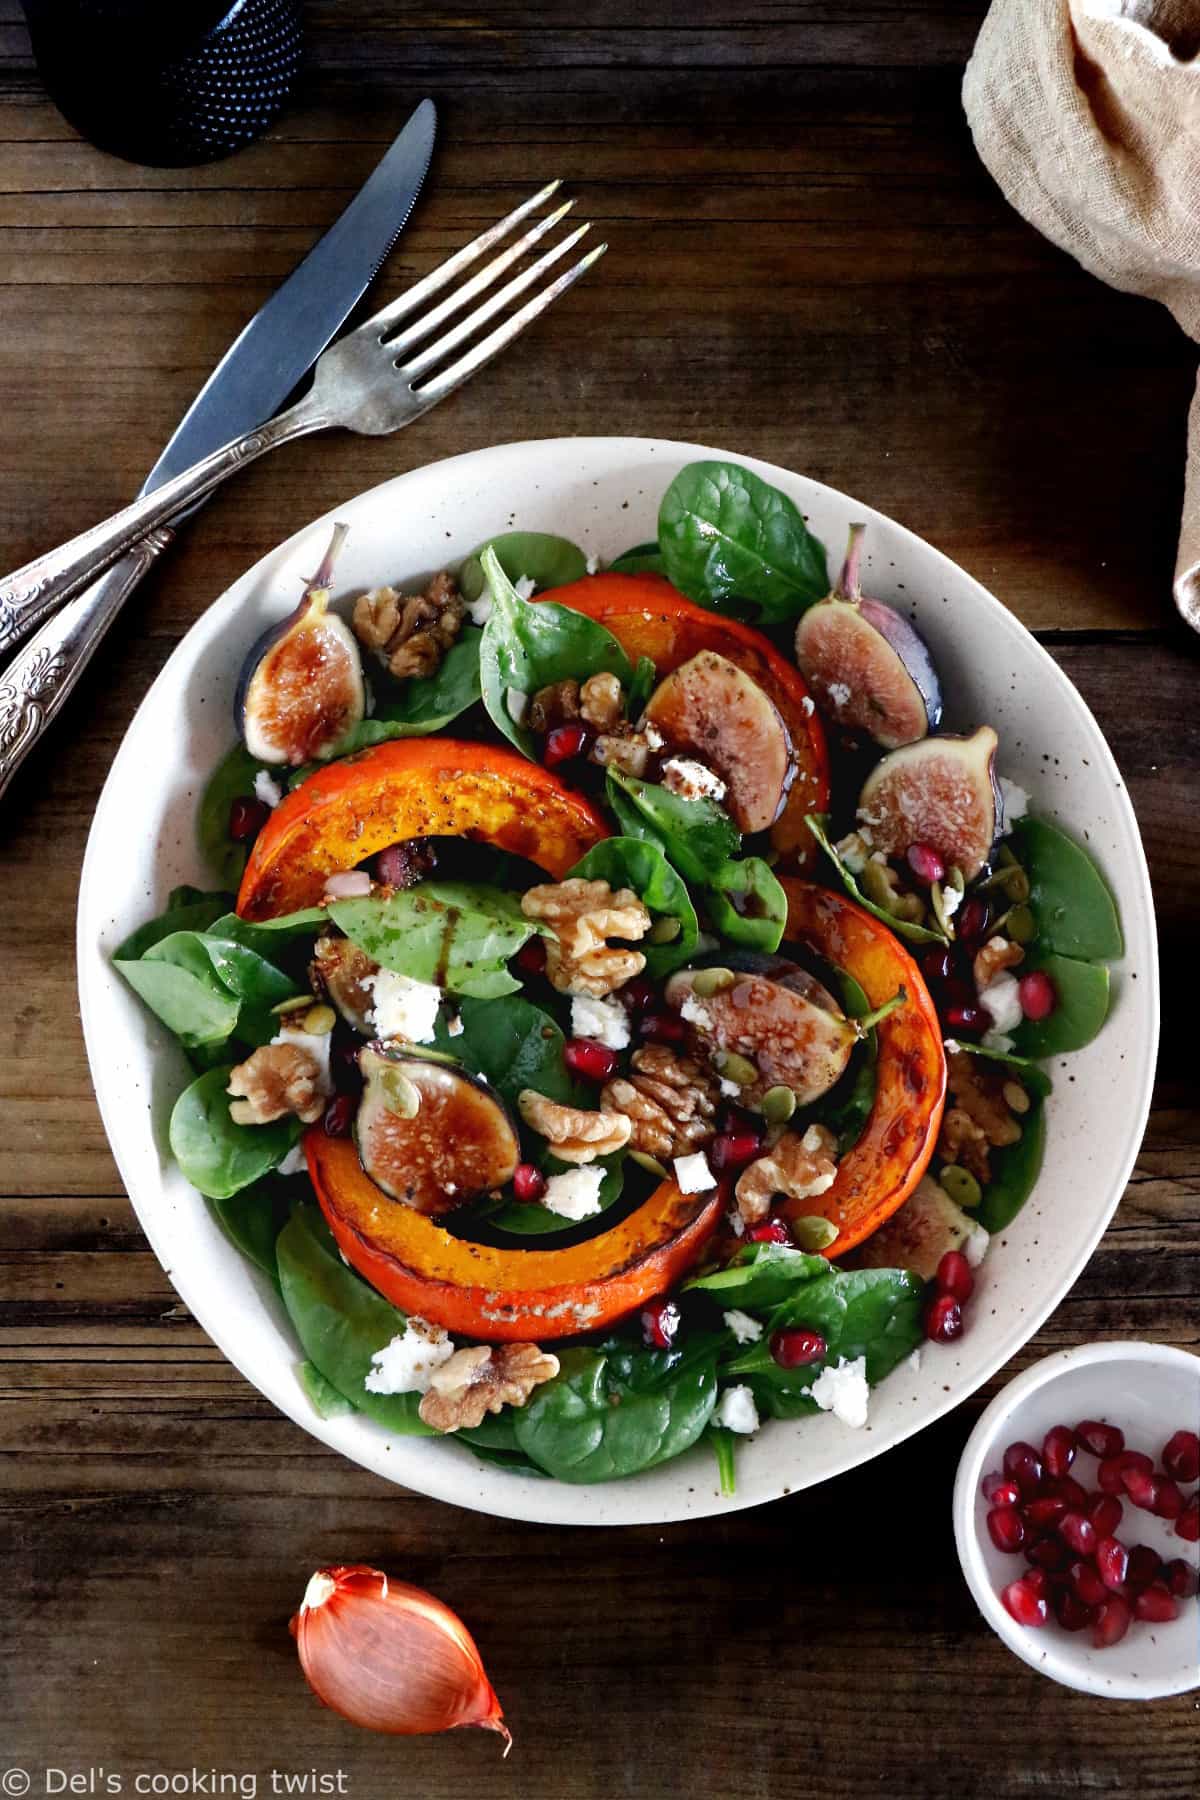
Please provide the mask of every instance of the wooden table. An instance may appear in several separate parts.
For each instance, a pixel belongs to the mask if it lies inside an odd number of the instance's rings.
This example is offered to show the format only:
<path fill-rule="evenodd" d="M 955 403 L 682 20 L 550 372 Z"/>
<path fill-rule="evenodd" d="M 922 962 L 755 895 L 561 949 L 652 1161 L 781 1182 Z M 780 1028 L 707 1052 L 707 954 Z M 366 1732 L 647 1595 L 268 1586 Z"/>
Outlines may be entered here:
<path fill-rule="evenodd" d="M 307 87 L 268 140 L 215 167 L 178 171 L 132 168 L 79 143 L 38 89 L 16 0 L 0 0 L 0 514 L 8 567 L 124 502 L 219 353 L 360 185 L 414 100 L 431 91 L 443 107 L 442 148 L 388 281 L 423 270 L 550 174 L 566 176 L 613 246 L 604 268 L 486 377 L 396 441 L 347 438 L 295 445 L 225 490 L 141 595 L 5 803 L 0 1258 L 0 1430 L 4 1469 L 0 1765 L 75 1771 L 202 1773 L 341 1772 L 349 1795 L 599 1800 L 616 1795 L 981 1798 L 1093 1791 L 1193 1797 L 1198 1753 L 1194 1696 L 1136 1711 L 1053 1688 L 1009 1655 L 981 1622 L 959 1575 L 949 1529 L 950 1474 L 978 1404 L 832 1488 L 746 1514 L 657 1530 L 568 1531 L 492 1521 L 400 1492 L 326 1452 L 249 1388 L 187 1315 L 136 1227 L 96 1115 L 77 1019 L 72 944 L 76 878 L 96 795 L 133 708 L 182 632 L 239 571 L 308 518 L 394 472 L 458 451 L 532 434 L 637 432 L 714 441 L 801 468 L 890 512 L 972 570 L 1039 634 L 1094 708 L 1130 783 L 1155 877 L 1167 971 L 1164 1072 L 1135 1180 L 1088 1271 L 1015 1366 L 1083 1338 L 1138 1334 L 1200 1348 L 1200 1109 L 1195 1096 L 1198 646 L 1173 619 L 1168 593 L 1194 353 L 1161 310 L 1095 284 L 1011 214 L 974 157 L 957 96 L 980 0 L 778 1 L 736 26 L 709 0 L 663 25 L 601 0 L 565 21 L 519 0 L 464 15 L 408 0 L 313 3 Z M 341 1559 L 380 1562 L 459 1605 L 476 1631 L 518 1740 L 508 1765 L 483 1733 L 401 1744 L 356 1733 L 308 1699 L 285 1627 L 312 1567 Z"/>

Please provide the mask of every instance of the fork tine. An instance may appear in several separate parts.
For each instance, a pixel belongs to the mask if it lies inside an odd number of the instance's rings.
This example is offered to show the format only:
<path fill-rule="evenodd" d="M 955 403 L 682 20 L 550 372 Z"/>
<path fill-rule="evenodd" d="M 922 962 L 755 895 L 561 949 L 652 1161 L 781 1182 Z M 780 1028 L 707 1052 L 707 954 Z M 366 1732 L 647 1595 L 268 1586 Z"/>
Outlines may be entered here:
<path fill-rule="evenodd" d="M 533 298 L 456 361 L 421 386 L 412 389 L 414 399 L 422 403 L 422 410 L 426 410 L 448 395 L 488 363 L 593 266 L 607 250 L 607 243 L 602 243 L 590 251 L 542 292 Z"/>
<path fill-rule="evenodd" d="M 417 318 L 395 338 L 384 332 L 384 340 L 398 357 L 426 337 L 444 321 L 489 287 L 563 219 L 576 204 L 571 198 L 541 220 L 483 268 L 429 312 Z"/>
<path fill-rule="evenodd" d="M 405 319 L 504 237 L 557 191 L 562 185 L 561 178 L 549 183 L 434 269 L 411 288 L 366 320 L 358 329 L 363 334 L 386 330 L 389 326 Z"/>
<path fill-rule="evenodd" d="M 401 374 L 414 381 L 430 367 L 445 360 L 447 356 L 520 296 L 584 237 L 591 226 L 585 222 L 485 301 L 450 330 L 410 359 L 397 365 Z"/>

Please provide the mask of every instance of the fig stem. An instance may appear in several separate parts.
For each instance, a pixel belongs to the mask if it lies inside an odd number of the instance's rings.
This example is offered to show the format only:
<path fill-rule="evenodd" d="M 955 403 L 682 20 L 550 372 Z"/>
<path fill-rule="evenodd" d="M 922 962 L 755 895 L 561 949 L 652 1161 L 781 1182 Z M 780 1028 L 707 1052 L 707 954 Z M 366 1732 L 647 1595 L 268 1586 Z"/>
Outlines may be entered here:
<path fill-rule="evenodd" d="M 906 989 L 902 986 L 892 998 L 868 1014 L 852 1021 L 857 1036 L 861 1039 L 875 1026 L 905 1004 L 908 998 Z"/>
<path fill-rule="evenodd" d="M 862 545 L 867 527 L 862 521 L 850 525 L 846 555 L 834 593 L 835 597 L 848 600 L 857 600 L 861 598 L 861 585 L 860 568 Z"/>
<path fill-rule="evenodd" d="M 350 528 L 346 524 L 336 523 L 327 549 L 316 572 L 306 586 L 307 594 L 329 588 L 335 565 Z"/>

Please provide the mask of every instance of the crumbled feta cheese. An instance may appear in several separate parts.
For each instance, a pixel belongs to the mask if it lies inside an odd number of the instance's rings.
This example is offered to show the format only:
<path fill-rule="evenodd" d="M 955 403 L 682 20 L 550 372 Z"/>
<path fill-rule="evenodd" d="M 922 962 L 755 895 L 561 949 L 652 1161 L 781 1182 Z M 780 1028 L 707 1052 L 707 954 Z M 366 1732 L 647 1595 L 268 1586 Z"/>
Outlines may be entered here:
<path fill-rule="evenodd" d="M 759 1428 L 759 1419 L 752 1391 L 748 1385 L 736 1385 L 724 1391 L 712 1416 L 714 1423 L 740 1434 L 751 1434 Z"/>
<path fill-rule="evenodd" d="M 726 1212 L 726 1222 L 735 1237 L 741 1238 L 745 1234 L 746 1224 L 736 1204 Z"/>
<path fill-rule="evenodd" d="M 978 1268 L 986 1256 L 990 1243 L 990 1235 L 982 1225 L 973 1222 L 970 1233 L 963 1246 L 963 1251 L 971 1268 Z"/>
<path fill-rule="evenodd" d="M 577 995 L 572 998 L 571 1013 L 571 1032 L 577 1038 L 592 1039 L 613 1050 L 624 1049 L 630 1042 L 629 1014 L 619 1002 L 608 998 L 598 998 L 587 995 Z"/>
<path fill-rule="evenodd" d="M 836 843 L 834 847 L 838 856 L 846 868 L 854 875 L 861 874 L 865 868 L 870 851 L 870 847 L 864 835 L 858 832 L 852 832 Z"/>
<path fill-rule="evenodd" d="M 536 586 L 535 579 L 527 575 L 520 575 L 513 584 L 514 589 L 521 600 L 530 600 L 535 590 Z"/>
<path fill-rule="evenodd" d="M 941 891 L 942 895 L 942 909 L 944 916 L 948 919 L 957 911 L 962 903 L 964 896 L 958 889 L 949 884 L 944 884 Z"/>
<path fill-rule="evenodd" d="M 694 993 L 688 992 L 681 1003 L 680 1013 L 685 1022 L 693 1024 L 702 1031 L 711 1030 L 713 1023 L 712 1016 Z"/>
<path fill-rule="evenodd" d="M 719 1090 L 722 1096 L 728 1098 L 737 1098 L 741 1093 L 741 1089 L 737 1083 L 722 1075 L 719 1079 Z"/>
<path fill-rule="evenodd" d="M 1003 817 L 1000 834 L 1005 837 L 1010 833 L 1012 825 L 1028 813 L 1029 793 L 1017 784 L 1000 775 L 998 782 L 1001 795 Z"/>
<path fill-rule="evenodd" d="M 826 1367 L 809 1388 L 810 1396 L 823 1411 L 832 1411 L 847 1427 L 858 1428 L 864 1427 L 868 1415 L 869 1395 L 865 1355 L 850 1361 L 840 1357 L 836 1367 Z"/>
<path fill-rule="evenodd" d="M 372 1367 L 363 1381 L 368 1392 L 384 1395 L 427 1391 L 434 1371 L 454 1354 L 454 1344 L 443 1328 L 414 1315 L 407 1318 L 405 1330 L 372 1354 Z"/>
<path fill-rule="evenodd" d="M 491 615 L 493 608 L 493 602 L 490 589 L 486 586 L 476 599 L 468 603 L 468 613 L 473 623 L 480 627 L 484 626 Z"/>
<path fill-rule="evenodd" d="M 589 553 L 585 559 L 585 567 L 587 575 L 593 575 L 597 573 L 599 568 L 599 561 L 596 555 Z"/>
<path fill-rule="evenodd" d="M 962 1047 L 959 1041 L 953 1038 L 946 1038 L 944 1041 L 944 1049 L 949 1054 L 956 1054 Z"/>
<path fill-rule="evenodd" d="M 813 715 L 815 711 L 815 704 L 811 696 L 805 695 L 801 701 L 802 710 L 809 716 Z"/>
<path fill-rule="evenodd" d="M 414 1043 L 428 1043 L 434 1040 L 436 1021 L 442 997 L 440 988 L 435 985 L 419 981 L 393 970 L 382 969 L 363 979 L 361 985 L 373 993 L 373 1003 L 366 1017 L 379 1037 L 387 1039 L 395 1038 Z"/>
<path fill-rule="evenodd" d="M 847 705 L 851 698 L 851 690 L 848 684 L 841 682 L 828 683 L 827 694 L 830 703 L 835 709 L 839 709 Z"/>
<path fill-rule="evenodd" d="M 510 686 L 506 689 L 505 700 L 506 709 L 513 722 L 519 725 L 523 722 L 529 703 L 529 696 L 526 692 Z"/>
<path fill-rule="evenodd" d="M 573 1221 L 580 1221 L 601 1211 L 599 1196 L 605 1170 L 595 1166 L 584 1166 L 549 1176 L 542 1203 L 547 1210 Z"/>
<path fill-rule="evenodd" d="M 701 762 L 690 758 L 672 757 L 663 764 L 662 783 L 669 791 L 686 800 L 709 799 L 718 802 L 724 798 L 727 784 L 713 771 Z"/>
<path fill-rule="evenodd" d="M 331 1033 L 319 1034 L 309 1033 L 300 1028 L 288 1028 L 287 1018 L 295 1015 L 286 1015 L 281 1029 L 271 1041 L 274 1046 L 284 1044 L 305 1049 L 313 1058 L 319 1069 L 318 1089 L 322 1095 L 332 1095 L 333 1084 L 330 1066 L 332 1038 Z"/>
<path fill-rule="evenodd" d="M 461 1014 L 455 1014 L 447 1021 L 447 1034 L 452 1037 L 462 1035 L 464 1028 L 464 1024 Z"/>
<path fill-rule="evenodd" d="M 981 1041 L 984 1047 L 1000 1054 L 1008 1054 L 1014 1049 L 1015 1040 L 1012 1036 L 991 1030 L 985 1032 Z"/>
<path fill-rule="evenodd" d="M 653 753 L 662 749 L 666 741 L 662 733 L 652 720 L 646 723 L 643 734 L 648 747 Z"/>
<path fill-rule="evenodd" d="M 922 1356 L 920 1347 L 917 1347 L 905 1361 L 904 1366 L 915 1373 L 919 1371 L 921 1366 Z"/>
<path fill-rule="evenodd" d="M 979 990 L 979 1004 L 987 1010 L 992 1020 L 992 1030 L 998 1033 L 1011 1033 L 1022 1022 L 1023 1014 L 1019 997 L 1019 986 L 1017 978 L 1008 970 L 1000 970 L 986 986 Z"/>
<path fill-rule="evenodd" d="M 739 1344 L 746 1344 L 758 1341 L 762 1337 L 763 1325 L 747 1313 L 738 1309 L 732 1309 L 723 1313 L 724 1322 Z"/>
<path fill-rule="evenodd" d="M 256 774 L 254 782 L 254 792 L 257 799 L 272 809 L 279 805 L 283 797 L 283 788 L 266 770 L 259 770 Z"/>
<path fill-rule="evenodd" d="M 716 1179 L 703 1152 L 697 1152 L 674 1158 L 673 1165 L 676 1181 L 682 1193 L 687 1194 L 701 1192 L 716 1186 Z"/>
<path fill-rule="evenodd" d="M 282 1176 L 290 1176 L 306 1172 L 307 1168 L 307 1159 L 301 1143 L 296 1143 L 289 1150 L 284 1158 L 277 1166 L 275 1172 Z"/>

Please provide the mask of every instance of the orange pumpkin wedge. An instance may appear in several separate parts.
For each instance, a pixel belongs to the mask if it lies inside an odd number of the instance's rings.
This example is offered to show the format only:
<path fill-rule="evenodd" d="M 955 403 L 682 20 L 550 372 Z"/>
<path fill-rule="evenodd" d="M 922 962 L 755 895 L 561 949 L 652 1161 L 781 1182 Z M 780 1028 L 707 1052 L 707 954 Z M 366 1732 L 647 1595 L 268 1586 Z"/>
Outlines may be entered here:
<path fill-rule="evenodd" d="M 527 859 L 558 879 L 611 830 L 597 809 L 546 769 L 505 748 L 437 736 L 387 741 L 315 772 L 280 803 L 257 838 L 247 864 L 237 900 L 237 913 L 249 920 L 264 920 L 320 902 L 330 875 L 351 869 L 390 844 L 415 837 L 452 836 L 485 842 Z"/>
<path fill-rule="evenodd" d="M 574 1246 L 555 1250 L 495 1248 L 458 1239 L 429 1217 L 391 1199 L 364 1173 L 351 1140 L 328 1137 L 318 1124 L 303 1138 L 309 1171 L 321 1209 L 344 1257 L 376 1290 L 402 1310 L 432 1320 L 452 1332 L 487 1341 L 546 1341 L 604 1328 L 671 1287 L 694 1265 L 720 1220 L 723 1202 L 720 1190 L 684 1195 L 673 1180 L 663 1181 L 644 1204 L 611 1229 Z"/>
<path fill-rule="evenodd" d="M 804 820 L 806 812 L 827 810 L 829 802 L 829 765 L 823 729 L 802 674 L 759 631 L 731 618 L 701 608 L 680 595 L 662 576 L 598 574 L 552 590 L 542 596 L 578 611 L 605 625 L 633 661 L 644 654 L 654 662 L 660 680 L 702 651 L 712 651 L 733 662 L 765 690 L 788 727 L 798 764 L 783 811 L 770 832 L 772 846 L 788 866 L 804 869 L 817 855 Z"/>
<path fill-rule="evenodd" d="M 926 985 L 913 959 L 884 924 L 842 895 L 805 882 L 782 878 L 789 905 L 786 938 L 809 946 L 829 963 L 856 978 L 873 1008 L 883 1005 L 903 987 L 906 1002 L 876 1027 L 878 1049 L 874 1106 L 859 1139 L 840 1161 L 835 1183 L 819 1197 L 785 1203 L 780 1211 L 792 1217 L 821 1215 L 837 1225 L 840 1234 L 824 1253 L 835 1259 L 865 1239 L 889 1218 L 918 1186 L 936 1146 L 945 1101 L 946 1069 L 940 1025 Z"/>

